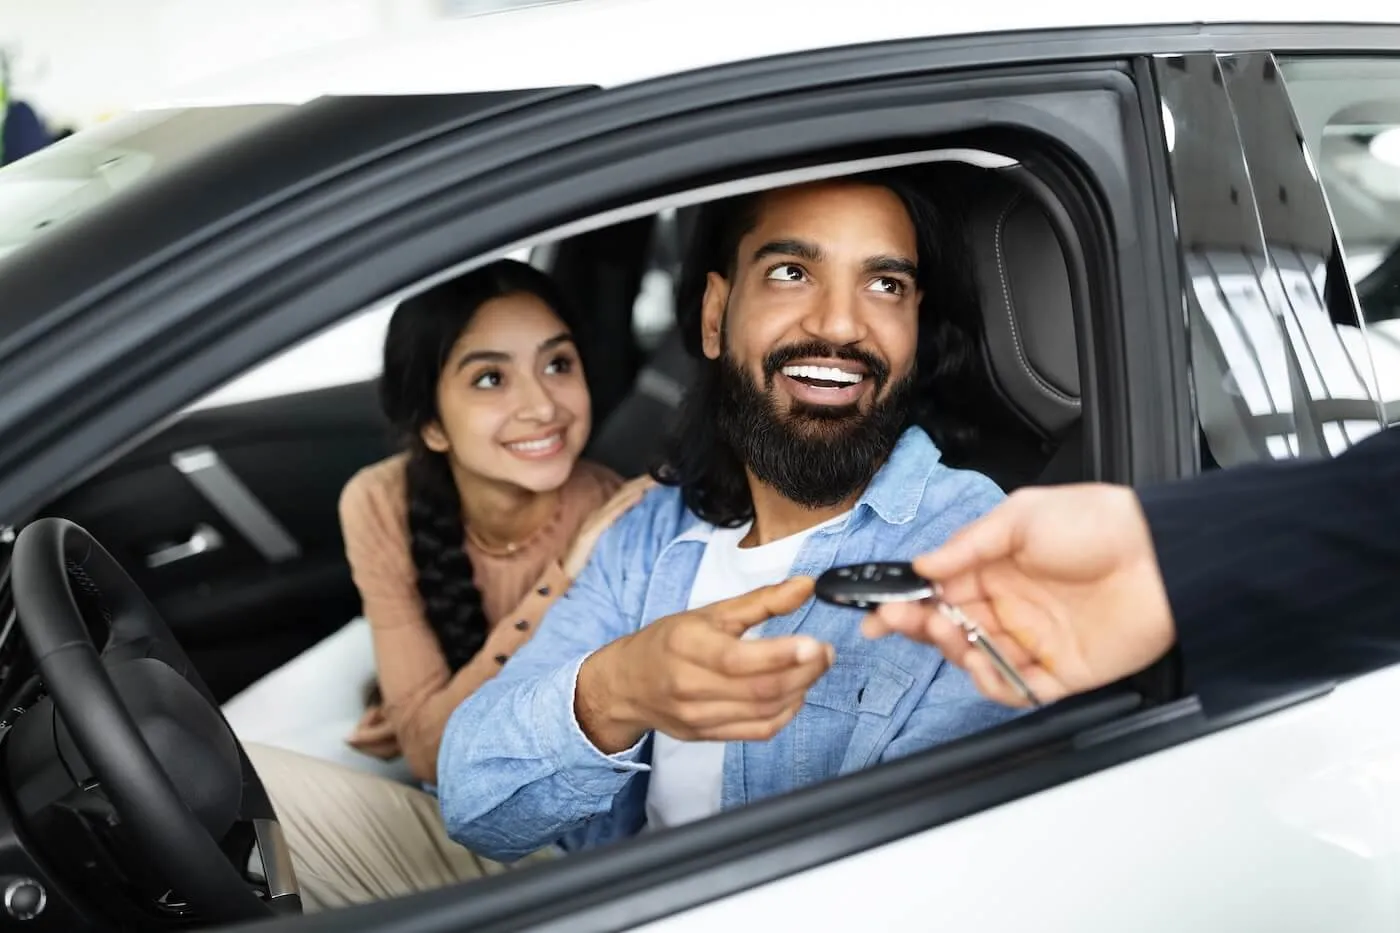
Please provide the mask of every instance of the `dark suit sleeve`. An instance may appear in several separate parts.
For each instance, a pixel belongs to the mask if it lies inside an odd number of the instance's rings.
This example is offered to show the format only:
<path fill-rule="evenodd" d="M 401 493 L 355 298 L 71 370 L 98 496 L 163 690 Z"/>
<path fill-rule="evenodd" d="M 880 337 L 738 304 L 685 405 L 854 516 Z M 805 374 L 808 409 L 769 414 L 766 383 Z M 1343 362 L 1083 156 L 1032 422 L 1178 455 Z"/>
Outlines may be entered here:
<path fill-rule="evenodd" d="M 1175 619 L 1186 674 L 1193 687 L 1226 681 L 1276 689 L 1290 682 L 1349 675 L 1391 663 L 1400 653 L 1400 429 L 1391 429 L 1369 438 L 1333 460 L 1258 465 L 1210 473 L 1195 480 L 1139 491 Z"/>

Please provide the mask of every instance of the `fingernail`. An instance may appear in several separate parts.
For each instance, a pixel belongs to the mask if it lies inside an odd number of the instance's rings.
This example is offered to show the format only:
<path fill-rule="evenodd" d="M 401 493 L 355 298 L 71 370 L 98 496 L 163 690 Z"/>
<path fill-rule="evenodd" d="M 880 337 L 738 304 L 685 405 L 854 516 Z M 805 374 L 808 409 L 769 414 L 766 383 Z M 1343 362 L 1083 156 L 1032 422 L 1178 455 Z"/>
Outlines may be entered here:
<path fill-rule="evenodd" d="M 806 663 L 815 660 L 821 655 L 823 647 L 820 643 L 810 639 L 804 638 L 798 641 L 795 650 L 795 658 L 800 663 Z"/>

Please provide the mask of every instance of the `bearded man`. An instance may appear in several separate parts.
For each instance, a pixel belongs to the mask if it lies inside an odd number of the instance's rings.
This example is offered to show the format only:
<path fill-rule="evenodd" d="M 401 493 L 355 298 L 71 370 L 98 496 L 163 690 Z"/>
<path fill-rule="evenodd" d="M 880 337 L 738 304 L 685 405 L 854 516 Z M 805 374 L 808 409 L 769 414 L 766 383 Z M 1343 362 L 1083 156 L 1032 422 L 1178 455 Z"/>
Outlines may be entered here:
<path fill-rule="evenodd" d="M 700 231 L 692 258 L 693 300 L 680 302 L 679 325 L 701 363 L 655 489 L 602 537 L 587 567 L 544 619 L 537 634 L 450 717 L 439 755 L 438 791 L 449 836 L 480 855 L 509 862 L 556 843 L 572 851 L 691 821 L 936 745 L 1001 722 L 1014 713 L 979 697 L 968 677 L 933 648 L 898 638 L 873 643 L 860 637 L 861 612 L 812 601 L 813 578 L 832 566 L 925 553 L 1003 500 L 1002 490 L 980 473 L 950 468 L 915 416 L 926 408 L 936 417 L 965 406 L 976 320 L 966 256 L 942 215 L 899 176 L 869 175 L 766 191 L 721 204 Z"/>

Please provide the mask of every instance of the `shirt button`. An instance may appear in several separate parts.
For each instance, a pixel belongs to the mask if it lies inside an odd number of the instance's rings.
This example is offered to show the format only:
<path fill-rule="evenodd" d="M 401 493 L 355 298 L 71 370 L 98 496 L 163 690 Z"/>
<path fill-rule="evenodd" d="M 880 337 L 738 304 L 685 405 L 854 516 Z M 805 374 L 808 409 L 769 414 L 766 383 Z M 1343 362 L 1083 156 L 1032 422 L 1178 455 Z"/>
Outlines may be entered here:
<path fill-rule="evenodd" d="M 515 627 L 517 630 L 524 631 L 529 628 L 529 624 L 528 620 L 522 620 L 515 622 Z"/>
<path fill-rule="evenodd" d="M 508 656 L 504 654 L 497 654 L 494 659 L 499 665 L 503 665 L 508 661 Z"/>

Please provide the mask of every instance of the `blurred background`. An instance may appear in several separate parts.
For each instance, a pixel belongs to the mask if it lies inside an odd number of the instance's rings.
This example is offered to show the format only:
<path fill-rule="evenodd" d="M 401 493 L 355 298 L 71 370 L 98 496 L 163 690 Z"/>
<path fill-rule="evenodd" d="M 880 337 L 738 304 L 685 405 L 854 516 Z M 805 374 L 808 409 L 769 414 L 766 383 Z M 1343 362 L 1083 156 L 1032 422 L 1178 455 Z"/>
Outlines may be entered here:
<path fill-rule="evenodd" d="M 155 106 L 184 94 L 218 90 L 229 93 L 244 85 L 267 86 L 266 77 L 313 61 L 322 55 L 355 56 L 371 73 L 376 65 L 372 51 L 405 36 L 435 29 L 472 17 L 519 7 L 545 5 L 549 0 L 239 0 L 122 0 L 118 3 L 95 3 L 90 0 L 0 0 L 0 56 L 9 103 L 22 105 L 18 120 L 27 125 L 30 110 L 52 137 L 99 123 L 131 109 Z M 13 161 L 22 146 L 17 145 L 6 158 Z"/>

